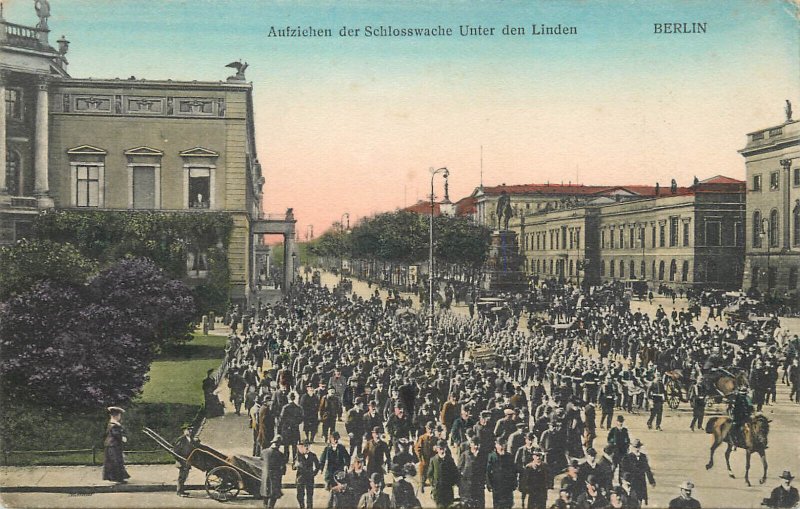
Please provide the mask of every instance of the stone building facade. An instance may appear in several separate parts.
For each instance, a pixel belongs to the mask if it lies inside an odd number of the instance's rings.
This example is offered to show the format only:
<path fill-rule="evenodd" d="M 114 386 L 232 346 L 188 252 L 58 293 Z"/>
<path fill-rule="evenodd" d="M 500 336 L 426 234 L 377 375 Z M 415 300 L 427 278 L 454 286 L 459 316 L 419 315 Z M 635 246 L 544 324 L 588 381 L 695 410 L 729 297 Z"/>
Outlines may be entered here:
<path fill-rule="evenodd" d="M 553 277 L 578 284 L 618 280 L 645 280 L 652 288 L 662 283 L 674 288 L 697 286 L 730 289 L 740 288 L 744 255 L 744 182 L 719 176 L 686 187 L 658 190 L 656 196 L 616 201 L 603 197 L 574 206 L 522 215 L 511 221 L 510 227 L 520 233 L 526 271 L 529 275 L 544 278 Z"/>
<path fill-rule="evenodd" d="M 800 122 L 792 119 L 789 107 L 785 123 L 749 133 L 746 146 L 739 151 L 745 159 L 747 186 L 747 203 L 746 260 L 743 285 L 745 289 L 756 288 L 761 292 L 777 297 L 788 298 L 796 304 L 800 287 L 798 275 L 800 268 Z"/>
<path fill-rule="evenodd" d="M 76 79 L 67 72 L 68 41 L 62 36 L 56 49 L 50 45 L 47 18 L 41 16 L 37 27 L 17 25 L 0 18 L 0 107 L 0 243 L 11 243 L 28 235 L 33 216 L 46 209 L 105 210 L 155 210 L 195 214 L 228 212 L 235 222 L 228 253 L 232 299 L 244 301 L 257 277 L 256 244 L 260 244 L 263 233 L 284 233 L 289 242 L 294 239 L 294 219 L 289 216 L 266 222 L 262 212 L 262 188 L 264 180 L 256 152 L 253 113 L 253 87 L 240 71 L 223 81 L 154 81 L 139 79 Z M 187 276 L 202 258 L 202 253 L 187 261 Z"/>

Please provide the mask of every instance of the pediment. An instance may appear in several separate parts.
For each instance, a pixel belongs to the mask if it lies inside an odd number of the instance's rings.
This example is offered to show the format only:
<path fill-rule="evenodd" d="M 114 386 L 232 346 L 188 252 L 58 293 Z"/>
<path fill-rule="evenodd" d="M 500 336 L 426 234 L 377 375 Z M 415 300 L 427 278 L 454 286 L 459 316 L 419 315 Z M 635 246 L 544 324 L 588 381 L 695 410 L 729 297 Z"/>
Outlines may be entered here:
<path fill-rule="evenodd" d="M 179 155 L 183 157 L 218 157 L 219 153 L 215 151 L 206 148 L 200 147 L 196 147 L 179 152 Z"/>
<path fill-rule="evenodd" d="M 163 156 L 163 151 L 158 150 L 150 147 L 144 146 L 134 148 L 124 151 L 124 155 L 130 156 L 134 155 L 143 156 Z"/>
<path fill-rule="evenodd" d="M 88 145 L 82 145 L 67 150 L 67 154 L 72 155 L 107 155 L 107 151 L 103 149 L 94 146 Z"/>

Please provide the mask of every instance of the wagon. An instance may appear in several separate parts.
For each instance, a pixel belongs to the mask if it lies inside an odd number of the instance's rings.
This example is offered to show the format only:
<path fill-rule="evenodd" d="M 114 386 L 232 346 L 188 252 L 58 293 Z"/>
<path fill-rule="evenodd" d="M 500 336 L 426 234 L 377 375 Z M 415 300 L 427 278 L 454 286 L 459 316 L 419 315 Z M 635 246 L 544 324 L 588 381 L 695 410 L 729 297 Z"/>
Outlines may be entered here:
<path fill-rule="evenodd" d="M 150 428 L 144 427 L 143 432 L 179 461 L 205 472 L 205 489 L 210 498 L 219 501 L 227 501 L 235 499 L 242 490 L 259 498 L 261 480 L 262 462 L 261 458 L 241 455 L 229 456 L 203 444 L 197 446 L 185 457 L 176 452 L 171 443 Z"/>

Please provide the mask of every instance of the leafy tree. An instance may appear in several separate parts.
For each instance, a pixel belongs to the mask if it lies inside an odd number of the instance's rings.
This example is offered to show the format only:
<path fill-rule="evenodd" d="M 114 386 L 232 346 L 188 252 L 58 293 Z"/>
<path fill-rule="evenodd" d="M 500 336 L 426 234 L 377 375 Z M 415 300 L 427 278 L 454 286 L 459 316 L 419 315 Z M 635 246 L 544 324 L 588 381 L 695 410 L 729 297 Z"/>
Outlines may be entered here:
<path fill-rule="evenodd" d="M 94 408 L 114 404 L 126 403 L 140 392 L 155 352 L 167 342 L 185 339 L 189 328 L 194 306 L 189 290 L 180 282 L 170 280 L 149 260 L 134 259 L 123 261 L 102 272 L 86 285 L 71 285 L 61 282 L 38 282 L 27 292 L 15 295 L 0 306 L 0 388 L 5 401 L 18 400 L 65 407 Z"/>
<path fill-rule="evenodd" d="M 195 314 L 195 304 L 190 291 L 182 282 L 169 279 L 151 260 L 144 258 L 123 260 L 97 275 L 88 286 L 93 301 L 101 305 L 117 309 L 126 315 L 131 331 L 139 330 L 143 340 L 158 349 L 170 343 L 187 341 L 191 337 L 192 319 Z"/>
<path fill-rule="evenodd" d="M 4 301 L 12 295 L 26 292 L 37 282 L 45 280 L 60 282 L 67 284 L 80 284 L 97 271 L 97 264 L 83 256 L 71 243 L 58 243 L 47 240 L 22 240 L 13 245 L 5 247 L 0 249 L 0 301 Z"/>

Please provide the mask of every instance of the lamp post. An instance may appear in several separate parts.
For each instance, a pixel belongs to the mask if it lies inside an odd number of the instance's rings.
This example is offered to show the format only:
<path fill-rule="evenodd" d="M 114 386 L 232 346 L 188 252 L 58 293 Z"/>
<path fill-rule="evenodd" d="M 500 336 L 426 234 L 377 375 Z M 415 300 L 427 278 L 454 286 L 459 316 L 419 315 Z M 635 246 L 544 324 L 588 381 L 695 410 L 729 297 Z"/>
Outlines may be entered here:
<path fill-rule="evenodd" d="M 431 173 L 430 213 L 429 234 L 429 302 L 428 325 L 427 333 L 429 338 L 432 338 L 434 331 L 434 303 L 433 299 L 434 291 L 434 252 L 433 248 L 434 236 L 433 232 L 434 220 L 434 178 L 437 174 L 442 173 L 446 183 L 449 176 L 449 170 L 445 167 L 439 168 L 434 170 L 432 166 L 430 169 Z"/>
<path fill-rule="evenodd" d="M 349 230 L 349 226 L 350 216 L 348 211 L 342 214 L 340 221 L 340 230 L 342 234 L 342 249 L 340 257 L 340 281 L 344 279 L 344 273 L 343 275 L 344 267 L 344 258 L 343 260 L 344 252 L 344 232 Z M 344 222 L 346 216 L 347 220 L 347 227 L 345 230 Z"/>

